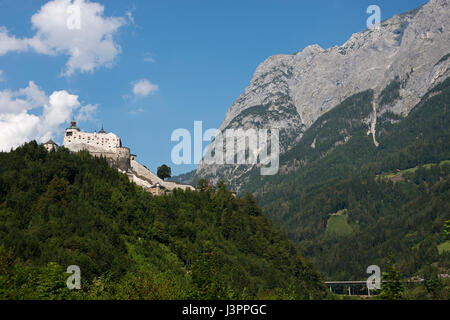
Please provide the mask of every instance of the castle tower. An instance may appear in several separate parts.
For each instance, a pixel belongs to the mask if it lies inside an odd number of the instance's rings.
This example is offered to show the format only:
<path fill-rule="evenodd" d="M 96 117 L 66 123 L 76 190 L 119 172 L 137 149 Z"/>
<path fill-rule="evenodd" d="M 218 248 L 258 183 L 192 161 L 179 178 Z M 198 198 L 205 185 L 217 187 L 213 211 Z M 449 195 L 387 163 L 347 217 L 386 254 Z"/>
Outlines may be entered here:
<path fill-rule="evenodd" d="M 49 141 L 43 144 L 46 149 L 48 152 L 52 151 L 56 151 L 58 149 L 58 145 L 52 140 L 50 139 Z"/>
<path fill-rule="evenodd" d="M 71 121 L 71 126 L 67 129 L 74 129 L 78 131 L 80 131 L 80 130 L 77 126 L 77 125 L 76 121 Z"/>
<path fill-rule="evenodd" d="M 65 130 L 65 134 L 64 141 L 66 141 L 66 139 L 69 143 L 72 142 L 73 137 L 79 132 L 80 132 L 80 129 L 75 125 L 78 124 L 74 121 L 72 121 L 71 124 L 71 126 Z"/>

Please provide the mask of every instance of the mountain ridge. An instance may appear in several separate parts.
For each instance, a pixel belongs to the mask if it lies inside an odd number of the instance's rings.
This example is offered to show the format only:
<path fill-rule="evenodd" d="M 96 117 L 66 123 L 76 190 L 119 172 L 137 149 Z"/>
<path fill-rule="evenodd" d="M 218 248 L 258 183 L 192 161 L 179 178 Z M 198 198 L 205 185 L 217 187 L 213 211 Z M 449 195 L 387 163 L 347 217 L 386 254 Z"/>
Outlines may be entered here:
<path fill-rule="evenodd" d="M 301 140 L 306 130 L 311 127 L 320 116 L 328 112 L 352 95 L 370 89 L 379 94 L 395 81 L 401 84 L 397 98 L 376 108 L 373 113 L 363 119 L 368 131 L 376 132 L 376 119 L 390 115 L 394 119 L 407 116 L 411 110 L 415 106 L 431 87 L 441 82 L 450 75 L 450 59 L 443 59 L 449 52 L 450 34 L 449 29 L 450 13 L 448 0 L 433 0 L 417 8 L 383 21 L 379 31 L 365 30 L 354 34 L 341 46 L 335 46 L 325 50 L 317 45 L 312 45 L 293 55 L 277 55 L 270 57 L 259 65 L 249 85 L 227 112 L 225 119 L 219 130 L 224 131 L 228 129 L 263 129 L 276 128 L 280 129 L 280 149 L 282 154 L 289 150 Z M 252 166 L 231 166 L 207 165 L 201 161 L 196 172 L 196 178 L 206 178 L 215 183 L 222 179 L 237 189 L 242 189 L 242 183 L 238 182 L 240 176 L 251 170 Z M 206 153 L 210 152 L 217 147 L 213 141 L 208 147 Z"/>

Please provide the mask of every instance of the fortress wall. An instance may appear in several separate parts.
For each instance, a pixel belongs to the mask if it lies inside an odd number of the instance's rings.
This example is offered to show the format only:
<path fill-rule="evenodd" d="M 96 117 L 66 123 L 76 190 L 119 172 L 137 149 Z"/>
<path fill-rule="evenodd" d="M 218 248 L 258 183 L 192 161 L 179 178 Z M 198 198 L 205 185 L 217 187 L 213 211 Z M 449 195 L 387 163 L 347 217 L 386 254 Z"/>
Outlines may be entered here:
<path fill-rule="evenodd" d="M 172 182 L 164 182 L 163 186 L 167 188 L 169 190 L 180 189 L 185 190 L 189 189 L 193 191 L 195 190 L 195 188 L 189 185 L 185 185 L 179 184 Z"/>
<path fill-rule="evenodd" d="M 153 185 L 159 182 L 162 186 L 164 183 L 164 181 L 155 175 L 149 170 L 138 162 L 134 160 L 130 161 L 131 169 L 136 175 L 142 179 L 144 179 L 149 182 Z"/>
<path fill-rule="evenodd" d="M 111 165 L 121 170 L 127 172 L 130 168 L 130 149 L 128 148 L 119 148 L 115 151 L 117 152 L 103 151 L 95 151 L 93 152 L 89 151 L 93 156 L 100 157 L 105 157 Z"/>
<path fill-rule="evenodd" d="M 164 181 L 154 174 L 140 163 L 134 160 L 129 161 L 131 165 L 131 169 L 142 181 L 142 179 L 149 182 L 153 185 L 157 184 L 158 183 L 165 188 L 170 191 L 179 188 L 184 190 L 188 189 L 195 190 L 192 186 L 184 185 L 177 184 L 173 182 L 168 182 Z"/>

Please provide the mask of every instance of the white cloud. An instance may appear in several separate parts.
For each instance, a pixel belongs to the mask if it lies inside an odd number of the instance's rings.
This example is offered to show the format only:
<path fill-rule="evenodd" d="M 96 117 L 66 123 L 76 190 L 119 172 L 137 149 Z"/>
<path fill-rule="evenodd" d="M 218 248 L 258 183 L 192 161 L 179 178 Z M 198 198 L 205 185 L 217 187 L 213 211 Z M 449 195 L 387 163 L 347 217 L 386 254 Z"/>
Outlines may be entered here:
<path fill-rule="evenodd" d="M 91 104 L 81 107 L 76 118 L 75 118 L 77 122 L 90 121 L 94 120 L 94 116 L 96 113 L 98 109 L 98 106 L 96 105 L 90 105 Z"/>
<path fill-rule="evenodd" d="M 143 108 L 139 108 L 137 109 L 131 110 L 127 113 L 131 115 L 136 115 L 142 113 L 144 111 Z"/>
<path fill-rule="evenodd" d="M 131 24 L 135 24 L 135 21 L 133 15 L 133 11 L 135 10 L 134 8 L 131 10 L 126 11 L 126 13 L 125 13 L 128 19 L 128 20 Z"/>
<path fill-rule="evenodd" d="M 145 57 L 144 60 L 144 62 L 154 63 L 155 61 L 155 59 L 151 57 Z"/>
<path fill-rule="evenodd" d="M 45 105 L 42 115 L 41 115 L 37 133 L 38 139 L 43 142 L 53 137 L 53 135 L 57 133 L 60 125 L 67 123 L 72 119 L 72 112 L 76 109 L 80 107 L 80 103 L 78 100 L 78 96 L 69 94 L 66 90 L 61 91 L 57 91 L 52 94 L 49 99 L 49 103 Z"/>
<path fill-rule="evenodd" d="M 121 17 L 104 17 L 104 7 L 100 4 L 83 0 L 54 0 L 48 2 L 31 18 L 32 26 L 36 33 L 33 37 L 20 39 L 10 34 L 5 27 L 0 27 L 0 56 L 9 52 L 34 51 L 41 54 L 52 55 L 66 54 L 70 57 L 62 74 L 69 76 L 78 71 L 83 73 L 92 72 L 96 69 L 103 66 L 110 67 L 121 50 L 120 46 L 114 41 L 113 37 L 121 26 L 126 25 L 126 19 Z"/>
<path fill-rule="evenodd" d="M 141 79 L 134 84 L 133 88 L 133 92 L 135 96 L 140 96 L 144 97 L 159 90 L 159 86 L 154 84 L 149 81 L 150 80 L 145 79 Z"/>
<path fill-rule="evenodd" d="M 5 80 L 3 76 L 3 70 L 0 70 L 0 82 L 6 81 Z"/>
<path fill-rule="evenodd" d="M 0 91 L 0 114 L 12 113 L 17 114 L 28 111 L 28 110 L 42 106 L 48 102 L 48 98 L 43 91 L 40 90 L 33 81 L 30 81 L 28 87 L 19 90 L 14 92 L 9 90 Z"/>
<path fill-rule="evenodd" d="M 25 38 L 24 40 L 18 39 L 14 36 L 10 36 L 8 30 L 4 27 L 0 27 L 0 55 L 4 55 L 10 51 L 26 51 L 28 48 L 28 42 Z"/>
<path fill-rule="evenodd" d="M 86 119 L 86 115 L 95 111 L 96 107 L 91 105 L 81 106 L 77 96 L 71 94 L 64 90 L 54 92 L 48 97 L 34 82 L 30 81 L 28 87 L 15 91 L 8 90 L 0 91 L 0 150 L 7 151 L 33 139 L 43 142 L 58 135 L 62 131 L 61 125 L 68 123 L 73 117 L 78 118 L 80 115 Z"/>
<path fill-rule="evenodd" d="M 146 52 L 144 55 L 144 62 L 147 62 L 152 63 L 156 62 L 155 60 L 150 53 Z"/>
<path fill-rule="evenodd" d="M 33 135 L 40 121 L 39 117 L 24 112 L 17 114 L 0 114 L 0 151 L 7 151 L 20 145 L 26 141 L 32 140 Z"/>

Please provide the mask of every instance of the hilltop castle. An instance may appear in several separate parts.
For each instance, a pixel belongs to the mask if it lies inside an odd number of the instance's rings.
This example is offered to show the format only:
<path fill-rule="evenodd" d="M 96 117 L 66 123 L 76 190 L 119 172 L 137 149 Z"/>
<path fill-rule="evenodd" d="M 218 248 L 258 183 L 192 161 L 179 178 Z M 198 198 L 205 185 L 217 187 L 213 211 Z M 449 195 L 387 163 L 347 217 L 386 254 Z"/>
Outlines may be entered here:
<path fill-rule="evenodd" d="M 71 122 L 71 125 L 65 130 L 63 146 L 73 152 L 86 150 L 92 155 L 98 157 L 105 157 L 111 166 L 115 168 L 120 172 L 125 173 L 131 181 L 135 183 L 154 195 L 161 195 L 178 188 L 185 190 L 188 189 L 194 190 L 193 186 L 175 184 L 177 183 L 163 181 L 144 166 L 137 162 L 137 156 L 131 153 L 129 148 L 122 146 L 122 142 L 120 137 L 113 133 L 106 133 L 103 127 L 98 133 L 96 131 L 92 133 L 81 131 L 77 126 L 76 122 Z M 43 145 L 48 151 L 55 150 L 58 146 L 51 140 Z"/>
<path fill-rule="evenodd" d="M 131 159 L 130 149 L 122 146 L 121 138 L 113 133 L 106 133 L 103 128 L 97 133 L 96 131 L 92 133 L 82 131 L 76 126 L 76 122 L 71 122 L 71 126 L 65 130 L 65 133 L 63 142 L 63 146 L 72 151 L 77 152 L 82 150 L 86 150 L 94 156 L 103 157 L 107 158 L 111 165 L 120 170 L 126 172 L 128 172 L 130 168 L 130 157 Z"/>

